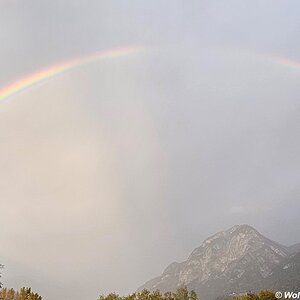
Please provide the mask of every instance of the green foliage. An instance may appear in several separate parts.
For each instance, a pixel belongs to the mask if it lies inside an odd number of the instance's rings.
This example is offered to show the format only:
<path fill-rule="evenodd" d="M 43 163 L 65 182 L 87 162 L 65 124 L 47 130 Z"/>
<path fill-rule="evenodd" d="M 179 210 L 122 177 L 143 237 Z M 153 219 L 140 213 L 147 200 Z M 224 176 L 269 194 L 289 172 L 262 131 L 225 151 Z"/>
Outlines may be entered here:
<path fill-rule="evenodd" d="M 32 292 L 31 288 L 26 288 L 24 287 L 19 290 L 21 291 L 16 291 L 13 289 L 4 288 L 0 289 L 0 300 L 42 300 L 42 297 L 40 296 L 36 293 Z"/>
<path fill-rule="evenodd" d="M 198 300 L 198 298 L 196 293 L 193 289 L 190 293 L 190 300 Z"/>
<path fill-rule="evenodd" d="M 252 293 L 250 292 L 246 294 L 242 295 L 239 295 L 232 297 L 236 300 L 276 300 L 275 293 L 271 291 L 265 290 L 263 290 L 257 293 Z"/>
<path fill-rule="evenodd" d="M 171 292 L 167 292 L 163 294 L 159 291 L 155 291 L 151 292 L 145 289 L 140 292 L 121 297 L 117 294 L 113 293 L 108 294 L 107 296 L 103 295 L 99 296 L 98 300 L 198 300 L 198 298 L 196 292 L 192 290 L 190 293 L 186 287 L 180 287 L 175 293 Z"/>
<path fill-rule="evenodd" d="M 174 295 L 175 300 L 189 300 L 189 293 L 186 287 L 182 287 L 178 289 L 177 289 L 176 293 Z"/>
<path fill-rule="evenodd" d="M 276 300 L 277 298 L 275 297 L 275 293 L 271 291 L 263 290 L 259 292 L 258 297 L 259 295 L 259 300 Z"/>

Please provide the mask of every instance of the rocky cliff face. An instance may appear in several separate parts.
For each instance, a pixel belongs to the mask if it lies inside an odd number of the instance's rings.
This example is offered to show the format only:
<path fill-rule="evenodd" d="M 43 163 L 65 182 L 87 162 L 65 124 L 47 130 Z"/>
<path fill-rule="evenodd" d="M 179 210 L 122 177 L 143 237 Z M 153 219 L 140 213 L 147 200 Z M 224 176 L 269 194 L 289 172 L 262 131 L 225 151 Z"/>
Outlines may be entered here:
<path fill-rule="evenodd" d="M 179 286 L 185 285 L 196 290 L 202 300 L 213 299 L 234 292 L 242 292 L 261 289 L 271 275 L 275 276 L 272 271 L 290 257 L 291 253 L 288 248 L 268 239 L 260 234 L 257 230 L 247 225 L 237 225 L 227 230 L 220 232 L 206 239 L 201 246 L 195 249 L 188 258 L 187 260 L 181 263 L 173 263 L 165 269 L 162 275 L 148 282 L 139 289 L 146 288 L 152 290 L 158 289 L 163 291 L 172 290 L 176 290 Z"/>
<path fill-rule="evenodd" d="M 272 274 L 263 281 L 263 285 L 268 289 L 276 291 L 296 291 L 296 292 L 300 291 L 300 252 L 296 253 L 293 253 L 285 259 L 278 265 L 274 268 Z"/>

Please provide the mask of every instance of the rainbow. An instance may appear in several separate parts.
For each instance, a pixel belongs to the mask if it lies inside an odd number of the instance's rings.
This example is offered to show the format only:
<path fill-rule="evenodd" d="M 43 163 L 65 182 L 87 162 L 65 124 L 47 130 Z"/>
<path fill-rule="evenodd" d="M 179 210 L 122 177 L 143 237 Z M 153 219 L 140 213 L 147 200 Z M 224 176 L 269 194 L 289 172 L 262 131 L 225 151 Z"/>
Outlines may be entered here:
<path fill-rule="evenodd" d="M 43 82 L 60 74 L 64 73 L 77 67 L 91 63 L 100 60 L 110 59 L 135 54 L 141 52 L 145 49 L 140 46 L 133 46 L 131 47 L 112 49 L 104 51 L 93 53 L 89 55 L 74 59 L 58 64 L 49 67 L 26 76 L 0 89 L 0 101 L 5 100 L 10 97 L 26 90 L 34 86 L 39 83 Z"/>
<path fill-rule="evenodd" d="M 300 62 L 295 60 L 290 59 L 285 57 L 274 54 L 267 54 L 255 52 L 241 48 L 235 47 L 236 48 L 228 47 L 224 47 L 223 49 L 228 52 L 235 52 L 244 55 L 248 57 L 256 58 L 260 59 L 264 61 L 268 61 L 273 64 L 279 65 L 293 69 L 297 69 L 300 70 Z"/>
<path fill-rule="evenodd" d="M 300 62 L 295 61 L 290 59 L 285 58 L 276 56 L 271 56 L 270 59 L 275 62 L 281 65 L 289 67 L 296 69 L 300 69 Z"/>
<path fill-rule="evenodd" d="M 110 59 L 139 53 L 145 50 L 145 48 L 141 46 L 133 46 L 127 47 L 114 49 L 93 53 L 89 55 L 77 58 L 58 64 L 49 67 L 42 70 L 28 75 L 0 89 L 0 101 L 4 100 L 28 89 L 35 86 L 37 84 L 43 82 L 56 76 L 71 70 L 77 67 L 91 63 L 100 60 Z M 266 56 L 261 54 L 256 53 L 252 53 L 244 50 L 238 49 L 230 49 L 233 50 L 239 50 L 239 52 L 247 55 L 259 57 L 265 60 L 268 60 L 274 63 L 289 67 L 291 68 L 300 69 L 300 63 L 296 61 L 281 57 L 273 55 Z"/>

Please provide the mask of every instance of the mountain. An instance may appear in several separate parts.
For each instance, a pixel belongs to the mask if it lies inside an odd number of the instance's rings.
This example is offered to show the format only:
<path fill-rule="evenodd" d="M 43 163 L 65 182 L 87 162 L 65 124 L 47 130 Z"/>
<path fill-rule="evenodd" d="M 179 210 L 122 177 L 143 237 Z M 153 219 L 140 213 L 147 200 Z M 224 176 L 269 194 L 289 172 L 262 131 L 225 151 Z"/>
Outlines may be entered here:
<path fill-rule="evenodd" d="M 300 283 L 297 276 L 299 270 L 300 254 L 295 254 L 295 247 L 290 248 L 279 244 L 265 237 L 252 227 L 248 225 L 237 225 L 227 230 L 222 231 L 206 239 L 201 246 L 195 249 L 191 254 L 186 261 L 180 263 L 174 262 L 166 268 L 162 275 L 149 281 L 139 288 L 140 291 L 145 288 L 150 290 L 173 291 L 179 287 L 184 285 L 191 289 L 195 289 L 201 300 L 212 300 L 233 293 L 241 293 L 249 291 L 254 291 L 266 288 L 279 288 L 289 281 L 290 276 L 295 275 L 295 284 L 300 287 Z"/>
<path fill-rule="evenodd" d="M 266 288 L 276 291 L 300 291 L 300 252 L 296 253 L 297 254 L 292 254 L 281 262 L 279 265 L 274 268 L 272 274 L 265 279 L 263 283 Z"/>
<path fill-rule="evenodd" d="M 296 253 L 300 251 L 300 243 L 293 245 L 288 247 L 289 252 L 294 253 Z"/>

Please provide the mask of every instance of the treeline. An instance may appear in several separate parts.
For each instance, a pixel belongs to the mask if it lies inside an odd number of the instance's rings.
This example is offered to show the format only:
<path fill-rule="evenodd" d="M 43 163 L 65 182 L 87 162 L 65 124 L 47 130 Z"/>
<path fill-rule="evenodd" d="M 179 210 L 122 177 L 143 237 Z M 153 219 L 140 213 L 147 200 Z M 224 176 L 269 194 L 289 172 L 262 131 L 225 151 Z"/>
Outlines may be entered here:
<path fill-rule="evenodd" d="M 110 293 L 106 295 L 102 295 L 98 297 L 98 300 L 198 300 L 197 294 L 193 290 L 189 292 L 186 286 L 178 289 L 175 293 L 171 292 L 162 293 L 159 291 L 155 291 L 151 292 L 147 290 L 145 290 L 125 296 L 121 296 L 115 293 Z M 42 300 L 42 298 L 39 294 L 32 291 L 31 288 L 27 288 L 23 287 L 18 291 L 13 290 L 15 289 L 0 288 L 0 300 Z M 257 293 L 233 294 L 225 299 L 236 300 L 277 300 L 274 293 L 275 292 L 264 290 Z"/>
<path fill-rule="evenodd" d="M 235 295 L 233 296 L 234 300 L 277 300 L 277 299 L 274 292 L 266 290 L 263 290 L 257 293 L 251 293 L 251 292 L 241 295 Z"/>
<path fill-rule="evenodd" d="M 19 290 L 20 291 L 15 291 L 14 289 L 10 288 L 11 289 L 5 288 L 1 288 L 0 291 L 0 300 L 42 300 L 42 297 L 36 293 L 31 290 L 31 288 L 26 288 L 24 287 Z"/>
<path fill-rule="evenodd" d="M 147 290 L 144 290 L 140 292 L 131 294 L 127 296 L 121 296 L 115 293 L 111 293 L 107 295 L 101 295 L 97 300 L 198 300 L 198 296 L 194 290 L 188 291 L 187 287 L 183 287 L 178 289 L 175 293 L 171 292 L 161 293 L 159 290 L 151 292 Z M 234 300 L 278 300 L 276 297 L 274 292 L 266 290 L 262 290 L 261 292 L 255 293 L 250 292 L 241 294 L 232 294 L 227 297 L 222 297 L 219 299 Z M 201 300 L 201 294 L 199 299 Z"/>
<path fill-rule="evenodd" d="M 133 293 L 127 296 L 121 296 L 115 293 L 111 293 L 107 295 L 103 295 L 99 296 L 98 300 L 197 300 L 198 298 L 196 293 L 193 289 L 190 293 L 186 287 L 180 287 L 175 293 L 171 292 L 161 293 L 159 290 L 151 292 L 145 289 L 141 292 Z"/>

